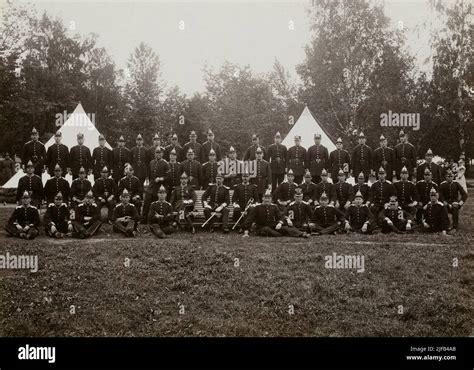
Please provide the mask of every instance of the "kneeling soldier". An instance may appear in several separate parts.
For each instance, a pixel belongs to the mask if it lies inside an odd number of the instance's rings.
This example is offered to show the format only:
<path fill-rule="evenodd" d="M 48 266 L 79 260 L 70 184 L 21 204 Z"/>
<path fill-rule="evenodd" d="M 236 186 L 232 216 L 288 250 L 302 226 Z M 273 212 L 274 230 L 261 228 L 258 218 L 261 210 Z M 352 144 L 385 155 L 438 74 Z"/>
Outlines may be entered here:
<path fill-rule="evenodd" d="M 115 195 L 117 191 L 117 186 L 114 179 L 109 176 L 109 172 L 108 167 L 104 166 L 101 171 L 100 178 L 95 180 L 95 182 L 92 188 L 97 204 L 100 210 L 103 207 L 107 207 L 108 211 L 108 219 L 111 220 L 112 216 L 116 202 Z"/>
<path fill-rule="evenodd" d="M 188 183 L 189 178 L 185 171 L 180 175 L 180 185 L 176 186 L 173 191 L 171 196 L 170 203 L 172 204 L 173 208 L 178 214 L 178 223 L 181 224 L 182 220 L 186 222 L 190 230 L 194 235 L 195 229 L 193 225 L 193 220 L 194 218 L 192 212 L 194 211 L 194 207 L 196 200 L 196 194 L 193 186 Z"/>
<path fill-rule="evenodd" d="M 47 235 L 51 237 L 62 238 L 67 235 L 71 236 L 73 229 L 72 223 L 70 219 L 70 213 L 67 204 L 63 202 L 63 196 L 61 192 L 60 192 L 55 195 L 54 202 L 48 205 L 44 219 L 45 229 Z"/>
<path fill-rule="evenodd" d="M 442 232 L 443 235 L 446 235 L 449 225 L 449 219 L 448 215 L 447 210 L 443 203 L 439 202 L 439 194 L 437 190 L 433 187 L 430 191 L 430 202 L 426 204 L 423 208 L 423 218 L 422 223 L 424 232 Z"/>
<path fill-rule="evenodd" d="M 342 223 L 345 222 L 344 215 L 340 210 L 333 206 L 329 206 L 329 198 L 324 192 L 319 199 L 319 205 L 315 209 L 312 216 L 311 221 L 309 225 L 310 229 L 312 235 L 318 235 L 335 234 L 339 230 Z"/>
<path fill-rule="evenodd" d="M 166 235 L 174 233 L 177 229 L 177 224 L 172 220 L 174 219 L 172 207 L 170 203 L 165 200 L 167 195 L 165 187 L 161 185 L 158 191 L 158 200 L 154 202 L 150 205 L 148 217 L 147 219 L 148 221 L 150 231 L 154 234 L 159 238 L 163 239 Z"/>
<path fill-rule="evenodd" d="M 83 239 L 94 235 L 98 231 L 102 224 L 100 220 L 100 212 L 98 207 L 93 201 L 93 194 L 90 190 L 85 196 L 83 203 L 79 204 L 76 209 L 75 214 L 75 218 L 73 222 L 74 231 L 72 235 L 74 237 Z"/>
<path fill-rule="evenodd" d="M 359 233 L 370 233 L 375 230 L 377 226 L 376 222 L 367 205 L 363 203 L 364 199 L 363 195 L 361 191 L 357 191 L 354 197 L 354 201 L 349 207 L 347 211 L 345 227 L 345 231 L 351 231 Z"/>
<path fill-rule="evenodd" d="M 244 172 L 242 175 L 242 183 L 234 186 L 234 190 L 231 202 L 232 202 L 233 206 L 233 219 L 236 224 L 240 220 L 240 225 L 245 225 L 245 220 L 248 216 L 249 211 L 254 203 L 256 203 L 258 199 L 258 190 L 256 185 L 250 183 L 250 176 L 248 172 Z M 239 232 L 243 231 L 243 227 L 239 228 Z M 242 213 L 244 215 L 242 218 Z"/>
<path fill-rule="evenodd" d="M 21 201 L 22 204 L 15 209 L 6 226 L 5 229 L 10 235 L 26 239 L 34 239 L 39 234 L 38 229 L 40 222 L 39 213 L 37 208 L 31 205 L 31 197 L 28 191 L 24 191 Z"/>
<path fill-rule="evenodd" d="M 139 219 L 139 215 L 137 210 L 134 204 L 130 203 L 130 195 L 126 189 L 124 189 L 120 197 L 121 203 L 115 206 L 111 218 L 112 223 L 114 232 L 119 232 L 127 236 L 132 237 L 136 236 L 138 233 L 137 228 Z"/>
<path fill-rule="evenodd" d="M 294 201 L 289 204 L 288 211 L 286 218 L 287 226 L 296 228 L 296 229 L 303 232 L 303 237 L 308 237 L 309 227 L 310 220 L 312 215 L 311 206 L 307 203 L 303 201 L 303 192 L 301 188 L 297 188 L 295 192 L 294 197 Z"/>
<path fill-rule="evenodd" d="M 209 224 L 210 232 L 214 232 L 214 218 L 219 214 L 223 215 L 222 216 L 223 233 L 229 233 L 228 222 L 229 211 L 228 206 L 230 203 L 230 197 L 229 188 L 223 185 L 223 175 L 219 172 L 216 176 L 216 184 L 211 184 L 202 195 L 202 201 L 204 209 L 204 214 L 205 218 Z"/>
<path fill-rule="evenodd" d="M 388 233 L 393 232 L 397 233 L 408 232 L 412 231 L 412 216 L 401 208 L 398 203 L 398 199 L 396 195 L 390 195 L 389 202 L 380 213 L 380 222 L 383 233 Z"/>

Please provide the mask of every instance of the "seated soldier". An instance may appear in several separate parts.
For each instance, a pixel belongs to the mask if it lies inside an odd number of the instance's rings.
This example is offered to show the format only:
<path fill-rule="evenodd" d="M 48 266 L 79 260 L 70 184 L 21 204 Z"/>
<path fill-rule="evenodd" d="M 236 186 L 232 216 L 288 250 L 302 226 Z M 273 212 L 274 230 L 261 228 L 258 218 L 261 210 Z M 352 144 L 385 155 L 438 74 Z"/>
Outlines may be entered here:
<path fill-rule="evenodd" d="M 220 215 L 222 216 L 223 233 L 229 233 L 228 220 L 229 211 L 228 206 L 230 203 L 230 197 L 229 188 L 223 185 L 223 175 L 219 173 L 215 176 L 216 184 L 210 184 L 202 196 L 202 201 L 204 209 L 204 214 L 206 221 L 209 224 L 210 232 L 214 232 L 214 219 Z"/>
<path fill-rule="evenodd" d="M 73 237 L 82 239 L 93 236 L 100 228 L 102 224 L 100 220 L 100 212 L 98 207 L 93 201 L 94 197 L 92 191 L 89 191 L 85 196 L 83 202 L 76 207 L 75 214 L 75 218 L 72 223 L 73 225 L 74 231 L 72 234 Z"/>
<path fill-rule="evenodd" d="M 117 186 L 113 178 L 109 177 L 109 169 L 105 166 L 101 169 L 100 178 L 96 179 L 92 189 L 96 202 L 100 211 L 103 207 L 107 207 L 108 211 L 108 215 L 107 216 L 110 221 L 116 204 L 116 200 L 115 196 L 117 192 Z"/>
<path fill-rule="evenodd" d="M 335 235 L 340 228 L 342 223 L 345 222 L 344 215 L 340 210 L 333 206 L 329 205 L 329 198 L 324 192 L 319 199 L 319 205 L 315 209 L 313 213 L 309 227 L 312 235 L 324 235 L 331 234 Z"/>
<path fill-rule="evenodd" d="M 124 189 L 126 189 L 130 195 L 131 199 L 131 203 L 134 204 L 139 214 L 141 209 L 143 196 L 143 185 L 139 178 L 134 175 L 134 171 L 133 167 L 128 163 L 125 167 L 125 176 L 120 179 L 118 186 L 118 193 L 122 194 Z M 144 214 L 143 217 L 147 217 Z"/>
<path fill-rule="evenodd" d="M 352 186 L 346 182 L 346 176 L 345 172 L 341 169 L 338 173 L 338 182 L 334 185 L 334 189 L 336 197 L 335 206 L 338 209 L 343 212 L 350 206 L 352 197 Z"/>
<path fill-rule="evenodd" d="M 196 193 L 193 186 L 189 184 L 189 178 L 186 172 L 183 172 L 180 177 L 180 185 L 176 186 L 172 192 L 170 202 L 175 212 L 177 212 L 178 218 L 178 225 L 185 221 L 192 234 L 196 233 L 193 224 L 194 218 L 193 213 L 196 200 Z"/>
<path fill-rule="evenodd" d="M 62 176 L 62 169 L 57 163 L 54 169 L 54 176 L 47 180 L 44 189 L 44 193 L 47 203 L 49 204 L 53 203 L 57 193 L 61 192 L 63 196 L 63 201 L 68 204 L 69 200 L 70 188 L 69 182 Z"/>
<path fill-rule="evenodd" d="M 167 195 L 165 187 L 161 185 L 158 191 L 158 200 L 150 204 L 149 213 L 147 218 L 149 226 L 150 231 L 154 234 L 161 239 L 165 238 L 167 234 L 168 235 L 173 233 L 177 231 L 177 224 L 174 220 L 173 210 L 171 204 L 168 202 L 166 200 Z"/>
<path fill-rule="evenodd" d="M 440 232 L 446 236 L 449 225 L 449 218 L 446 207 L 439 200 L 439 194 L 437 189 L 433 187 L 430 191 L 430 202 L 426 204 L 423 208 L 422 230 L 425 232 Z"/>
<path fill-rule="evenodd" d="M 354 195 L 358 192 L 360 192 L 362 196 L 363 200 L 363 204 L 364 204 L 368 205 L 370 192 L 370 188 L 368 184 L 365 181 L 365 176 L 363 172 L 360 172 L 357 179 L 357 183 L 356 184 L 352 186 L 352 194 Z M 356 198 L 353 196 L 352 201 Z"/>
<path fill-rule="evenodd" d="M 453 229 L 457 229 L 459 221 L 459 212 L 461 208 L 466 201 L 469 196 L 460 183 L 453 181 L 454 176 L 452 170 L 448 169 L 446 172 L 446 181 L 443 181 L 440 185 L 440 199 L 446 207 L 448 212 L 452 214 Z"/>
<path fill-rule="evenodd" d="M 86 194 L 93 188 L 89 180 L 87 180 L 87 173 L 84 167 L 81 166 L 79 170 L 79 177 L 72 181 L 70 192 L 71 200 L 71 205 L 76 206 L 81 203 L 82 203 L 84 199 Z"/>
<path fill-rule="evenodd" d="M 8 221 L 5 229 L 10 235 L 25 239 L 34 239 L 39 233 L 38 229 L 40 222 L 39 213 L 37 208 L 31 205 L 31 197 L 28 191 L 24 191 L 21 200 L 21 205 L 16 207 Z"/>
<path fill-rule="evenodd" d="M 286 214 L 289 203 L 293 201 L 294 199 L 295 190 L 298 188 L 298 184 L 293 181 L 295 177 L 292 169 L 287 170 L 287 181 L 282 182 L 274 191 L 273 196 L 273 201 L 278 205 L 279 209 L 282 214 Z"/>
<path fill-rule="evenodd" d="M 383 233 L 388 233 L 393 232 L 398 233 L 409 232 L 413 231 L 412 224 L 413 220 L 412 216 L 401 208 L 398 203 L 398 199 L 396 195 L 390 195 L 389 202 L 380 213 L 380 223 Z"/>
<path fill-rule="evenodd" d="M 406 166 L 401 169 L 400 176 L 400 181 L 395 182 L 394 186 L 399 203 L 402 209 L 410 214 L 414 219 L 417 211 L 418 196 L 415 184 L 408 180 L 409 175 L 408 170 Z"/>
<path fill-rule="evenodd" d="M 254 206 L 258 199 L 258 189 L 256 185 L 250 183 L 250 174 L 245 171 L 242 175 L 242 183 L 234 186 L 234 190 L 231 202 L 232 202 L 233 206 L 233 219 L 235 223 L 239 222 L 240 225 L 242 225 L 239 229 L 239 233 L 243 232 L 243 226 L 250 210 Z M 234 227 L 237 227 L 237 223 Z"/>
<path fill-rule="evenodd" d="M 293 227 L 300 231 L 304 233 L 303 237 L 308 237 L 309 228 L 309 224 L 311 219 L 312 213 L 311 206 L 307 203 L 303 201 L 303 192 L 301 188 L 297 188 L 295 192 L 294 197 L 294 201 L 289 204 L 286 220 L 288 227 Z"/>
<path fill-rule="evenodd" d="M 314 201 L 316 198 L 316 193 L 317 185 L 312 180 L 312 176 L 309 170 L 307 170 L 304 176 L 304 180 L 302 184 L 299 185 L 299 188 L 302 189 L 303 197 L 303 201 L 307 203 L 308 205 L 312 206 Z M 318 176 L 319 181 L 320 180 L 320 176 Z"/>
<path fill-rule="evenodd" d="M 130 195 L 126 189 L 124 189 L 120 197 L 120 203 L 115 206 L 113 211 L 111 215 L 111 219 L 113 227 L 113 232 L 119 232 L 125 235 L 125 236 L 134 237 L 138 235 L 137 227 L 138 227 L 139 216 L 138 212 L 136 208 L 130 201 Z"/>
<path fill-rule="evenodd" d="M 374 217 L 370 211 L 369 207 L 365 204 L 363 204 L 364 200 L 363 194 L 358 190 L 355 195 L 352 203 L 347 210 L 346 214 L 345 231 L 350 232 L 364 233 L 370 234 L 377 228 L 377 224 Z"/>
<path fill-rule="evenodd" d="M 63 202 L 63 197 L 61 191 L 55 195 L 54 202 L 48 205 L 44 219 L 45 229 L 47 235 L 51 237 L 62 238 L 67 235 L 68 236 L 72 236 L 73 227 L 72 223 L 70 219 L 70 213 L 67 204 Z"/>

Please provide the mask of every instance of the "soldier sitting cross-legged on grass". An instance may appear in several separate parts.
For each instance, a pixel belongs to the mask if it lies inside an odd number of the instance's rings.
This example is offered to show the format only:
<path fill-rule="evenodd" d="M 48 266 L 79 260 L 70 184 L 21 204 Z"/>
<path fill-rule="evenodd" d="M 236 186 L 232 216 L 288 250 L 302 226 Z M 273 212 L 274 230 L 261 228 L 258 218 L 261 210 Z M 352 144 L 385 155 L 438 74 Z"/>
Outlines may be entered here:
<path fill-rule="evenodd" d="M 63 202 L 63 196 L 61 192 L 58 192 L 54 198 L 54 202 L 48 205 L 44 219 L 45 229 L 47 235 L 51 237 L 59 238 L 63 238 L 65 236 L 71 236 L 73 231 L 73 227 L 72 223 L 70 219 L 70 215 L 69 210 L 67 204 Z"/>
<path fill-rule="evenodd" d="M 329 204 L 329 197 L 324 192 L 319 199 L 319 204 L 314 210 L 309 227 L 312 235 L 324 235 L 331 234 L 335 235 L 340 228 L 341 224 L 345 222 L 344 215 L 340 210 L 333 206 Z"/>
<path fill-rule="evenodd" d="M 393 232 L 397 233 L 412 232 L 413 230 L 412 221 L 413 223 L 413 217 L 409 213 L 405 211 L 399 206 L 398 199 L 396 195 L 390 195 L 389 202 L 379 214 L 381 228 L 383 233 L 388 233 Z"/>
<path fill-rule="evenodd" d="M 72 235 L 73 237 L 82 239 L 93 236 L 99 229 L 103 223 L 100 220 L 100 212 L 98 207 L 93 201 L 93 194 L 90 190 L 85 196 L 83 202 L 76 207 L 75 214 L 75 218 L 73 222 L 74 231 Z"/>
<path fill-rule="evenodd" d="M 363 195 L 361 191 L 357 191 L 355 195 L 352 203 L 347 210 L 346 215 L 345 231 L 349 232 L 366 233 L 371 234 L 377 227 L 376 222 L 369 208 L 366 204 L 363 204 L 364 199 Z"/>
<path fill-rule="evenodd" d="M 154 202 L 150 206 L 148 216 L 148 222 L 150 231 L 162 240 L 165 236 L 173 233 L 177 231 L 177 224 L 174 220 L 173 210 L 172 205 L 168 202 L 166 200 L 167 193 L 165 188 L 162 184 L 158 191 L 158 200 Z"/>
<path fill-rule="evenodd" d="M 228 223 L 229 211 L 228 205 L 230 204 L 230 195 L 229 188 L 223 185 L 223 181 L 224 179 L 222 174 L 218 173 L 216 176 L 216 184 L 210 184 L 202 196 L 202 201 L 204 209 L 204 215 L 209 225 L 210 232 L 214 232 L 214 222 L 216 217 L 222 216 L 223 233 L 229 233 Z"/>
<path fill-rule="evenodd" d="M 178 224 L 185 222 L 188 227 L 189 231 L 194 234 L 195 233 L 195 229 L 193 225 L 193 220 L 194 218 L 192 213 L 196 202 L 196 193 L 192 185 L 189 184 L 189 178 L 186 172 L 183 172 L 180 177 L 180 185 L 176 186 L 172 192 L 170 202 L 173 207 L 174 211 L 178 213 Z"/>
<path fill-rule="evenodd" d="M 38 229 L 40 222 L 39 213 L 37 208 L 31 205 L 31 197 L 28 191 L 24 191 L 21 200 L 21 205 L 16 207 L 13 213 L 9 219 L 5 229 L 10 235 L 25 239 L 34 239 L 39 234 Z"/>
<path fill-rule="evenodd" d="M 121 203 L 117 204 L 114 208 L 111 218 L 112 223 L 114 232 L 119 232 L 127 236 L 132 237 L 137 236 L 138 232 L 137 229 L 139 218 L 139 214 L 137 209 L 134 204 L 130 203 L 130 195 L 127 189 L 124 189 L 120 197 Z"/>

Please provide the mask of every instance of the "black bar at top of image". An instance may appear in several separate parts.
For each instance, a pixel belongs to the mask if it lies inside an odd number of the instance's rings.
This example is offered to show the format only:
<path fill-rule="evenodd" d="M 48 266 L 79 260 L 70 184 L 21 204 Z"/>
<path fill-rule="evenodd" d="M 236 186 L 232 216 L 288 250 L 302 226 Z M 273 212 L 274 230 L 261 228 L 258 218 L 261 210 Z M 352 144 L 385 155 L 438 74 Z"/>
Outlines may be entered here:
<path fill-rule="evenodd" d="M 0 369 L 14 368 L 114 368 L 215 367 L 221 368 L 225 367 L 312 368 L 381 368 L 474 369 L 474 338 L 0 338 Z M 26 345 L 38 347 L 55 347 L 55 363 L 51 364 L 46 360 L 18 360 L 18 348 Z M 456 360 L 438 360 L 428 359 L 408 360 L 407 356 L 456 356 Z M 455 351 L 439 351 L 445 348 L 455 348 Z M 415 349 L 426 348 L 422 353 L 414 351 Z"/>

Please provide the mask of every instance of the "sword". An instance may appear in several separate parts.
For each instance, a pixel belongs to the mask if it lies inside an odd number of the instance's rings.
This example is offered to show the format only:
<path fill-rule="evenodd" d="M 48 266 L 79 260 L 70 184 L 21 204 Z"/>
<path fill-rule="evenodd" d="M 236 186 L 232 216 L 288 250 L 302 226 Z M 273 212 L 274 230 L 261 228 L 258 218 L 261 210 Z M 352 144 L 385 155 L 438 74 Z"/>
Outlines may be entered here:
<path fill-rule="evenodd" d="M 253 202 L 255 200 L 252 198 L 251 197 L 248 201 L 243 213 L 241 215 L 237 221 L 232 228 L 232 230 L 234 230 L 244 216 L 247 211 Z"/>
<path fill-rule="evenodd" d="M 209 218 L 201 225 L 201 228 L 204 228 L 211 219 L 215 216 L 216 216 L 217 212 L 213 212 Z"/>

